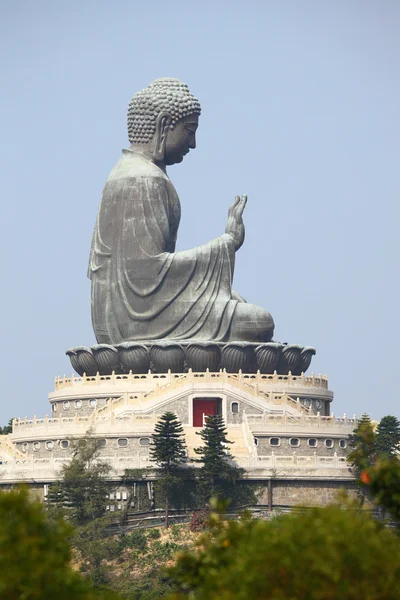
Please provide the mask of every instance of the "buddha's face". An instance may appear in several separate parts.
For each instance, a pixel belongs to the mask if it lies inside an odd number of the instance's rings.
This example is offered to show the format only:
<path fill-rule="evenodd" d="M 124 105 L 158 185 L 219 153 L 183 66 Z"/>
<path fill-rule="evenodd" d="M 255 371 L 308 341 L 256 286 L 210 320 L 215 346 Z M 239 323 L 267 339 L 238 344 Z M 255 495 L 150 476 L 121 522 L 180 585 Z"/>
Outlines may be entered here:
<path fill-rule="evenodd" d="M 196 148 L 196 131 L 198 127 L 198 114 L 193 114 L 185 117 L 176 124 L 173 129 L 168 130 L 166 138 L 164 156 L 164 161 L 166 165 L 170 165 L 182 162 L 183 158 L 190 150 Z"/>

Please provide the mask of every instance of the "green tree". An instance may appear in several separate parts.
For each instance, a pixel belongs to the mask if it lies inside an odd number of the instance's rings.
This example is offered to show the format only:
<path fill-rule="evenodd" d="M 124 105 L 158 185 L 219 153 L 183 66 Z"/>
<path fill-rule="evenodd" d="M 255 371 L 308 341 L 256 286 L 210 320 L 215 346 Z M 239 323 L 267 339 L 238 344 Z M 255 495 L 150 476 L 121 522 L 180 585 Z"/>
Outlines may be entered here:
<path fill-rule="evenodd" d="M 255 502 L 255 496 L 253 488 L 248 485 L 244 485 L 242 481 L 245 471 L 232 463 L 233 458 L 228 448 L 228 444 L 233 444 L 227 438 L 227 434 L 222 415 L 210 415 L 205 418 L 205 427 L 198 433 L 205 444 L 193 450 L 201 458 L 193 459 L 194 462 L 203 463 L 198 472 L 199 488 L 199 496 L 203 503 L 209 500 L 213 496 L 229 499 L 235 505 Z"/>
<path fill-rule="evenodd" d="M 114 548 L 112 543 L 103 543 L 113 516 L 106 514 L 107 496 L 110 488 L 106 478 L 112 468 L 108 463 L 99 459 L 99 439 L 93 437 L 90 430 L 86 438 L 72 440 L 72 459 L 62 467 L 60 474 L 61 478 L 58 482 L 50 487 L 47 499 L 47 505 L 50 516 L 61 514 L 74 525 L 75 529 L 71 541 L 80 559 L 81 571 L 91 578 L 96 586 L 101 586 L 108 582 L 107 570 L 104 565 Z"/>
<path fill-rule="evenodd" d="M 375 459 L 375 432 L 369 416 L 365 414 L 363 414 L 357 423 L 357 425 L 349 439 L 349 448 L 348 461 L 352 464 L 354 472 L 358 477 L 362 470 L 371 465 L 372 465 Z"/>
<path fill-rule="evenodd" d="M 160 417 L 155 427 L 154 433 L 152 435 L 152 444 L 150 452 L 150 458 L 157 464 L 159 478 L 157 484 L 161 495 L 163 496 L 165 505 L 165 526 L 169 527 L 169 507 L 171 495 L 176 487 L 182 484 L 182 467 L 183 463 L 186 458 L 186 449 L 182 425 L 175 414 L 171 412 L 167 412 Z"/>
<path fill-rule="evenodd" d="M 99 459 L 99 440 L 90 436 L 90 431 L 88 437 L 72 441 L 72 456 L 71 461 L 63 466 L 60 473 L 61 479 L 50 488 L 48 499 L 49 506 L 63 507 L 67 509 L 66 514 L 74 525 L 82 525 L 91 522 L 105 514 L 107 501 L 108 485 L 106 478 L 111 469 L 109 464 Z"/>
<path fill-rule="evenodd" d="M 30 500 L 27 489 L 20 488 L 9 492 L 0 492 L 0 598 L 6 600 L 76 600 L 105 600 L 118 599 L 114 593 L 104 590 L 93 590 L 92 585 L 71 567 L 71 552 L 68 541 L 72 531 L 71 526 L 61 518 L 50 519 L 41 503 Z"/>
<path fill-rule="evenodd" d="M 168 596 L 169 600 L 246 600 L 383 600 L 395 600 L 399 597 L 400 575 L 400 539 L 363 511 L 345 510 L 337 505 L 323 508 L 315 508 L 306 513 L 291 513 L 268 521 L 248 519 L 240 521 L 221 521 L 214 515 L 214 531 L 200 538 L 197 551 L 186 551 L 180 554 L 176 564 L 170 571 L 170 578 L 178 590 L 175 594 Z"/>
<path fill-rule="evenodd" d="M 382 418 L 376 429 L 375 444 L 375 451 L 378 456 L 393 456 L 398 454 L 400 447 L 400 421 L 395 416 L 387 415 Z"/>
<path fill-rule="evenodd" d="M 6 435 L 12 433 L 12 426 L 13 418 L 9 419 L 8 423 L 6 426 L 0 427 L 0 435 Z"/>
<path fill-rule="evenodd" d="M 362 472 L 360 477 L 364 484 L 369 490 L 370 494 L 377 505 L 387 510 L 397 523 L 397 528 L 400 529 L 400 463 L 397 457 L 390 456 L 378 459 L 376 463 L 371 467 Z"/>

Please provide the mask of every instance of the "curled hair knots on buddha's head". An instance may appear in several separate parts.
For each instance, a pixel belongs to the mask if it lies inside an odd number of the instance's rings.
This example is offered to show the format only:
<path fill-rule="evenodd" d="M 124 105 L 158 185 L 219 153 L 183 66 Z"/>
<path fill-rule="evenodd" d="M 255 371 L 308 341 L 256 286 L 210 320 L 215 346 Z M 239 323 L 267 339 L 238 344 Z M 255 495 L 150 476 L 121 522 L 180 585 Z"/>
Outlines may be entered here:
<path fill-rule="evenodd" d="M 162 112 L 168 112 L 171 116 L 171 130 L 179 120 L 186 116 L 193 114 L 200 114 L 201 110 L 200 103 L 190 92 L 188 86 L 177 79 L 169 78 L 162 78 L 155 80 L 147 87 L 135 94 L 130 102 L 128 109 L 128 134 L 130 143 L 147 143 L 153 138 L 156 128 L 156 120 L 158 115 Z"/>

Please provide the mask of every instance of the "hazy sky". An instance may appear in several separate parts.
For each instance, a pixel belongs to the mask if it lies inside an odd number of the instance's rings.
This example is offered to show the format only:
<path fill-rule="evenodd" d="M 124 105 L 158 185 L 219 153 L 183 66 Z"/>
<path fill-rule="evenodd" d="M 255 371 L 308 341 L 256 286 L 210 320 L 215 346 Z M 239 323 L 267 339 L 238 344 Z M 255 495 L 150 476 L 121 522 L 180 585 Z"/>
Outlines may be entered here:
<path fill-rule="evenodd" d="M 49 413 L 47 398 L 56 375 L 73 372 L 64 351 L 71 346 L 95 344 L 90 317 L 90 284 L 86 274 L 91 237 L 103 186 L 123 147 L 127 147 L 126 110 L 131 96 L 159 76 L 182 78 L 203 104 L 196 150 L 168 172 L 181 198 L 182 220 L 178 237 L 178 250 L 202 244 L 224 232 L 228 208 L 236 194 L 247 193 L 249 198 L 245 213 L 246 241 L 237 255 L 234 288 L 250 302 L 264 306 L 274 316 L 277 340 L 314 346 L 318 350 L 310 370 L 329 374 L 335 414 L 369 412 L 375 419 L 389 413 L 400 416 L 398 379 L 400 352 L 399 310 L 400 82 L 400 2 L 392 0 L 177 1 L 0 0 L 1 247 L 3 283 L 0 299 L 2 388 L 0 424 L 12 417 Z"/>

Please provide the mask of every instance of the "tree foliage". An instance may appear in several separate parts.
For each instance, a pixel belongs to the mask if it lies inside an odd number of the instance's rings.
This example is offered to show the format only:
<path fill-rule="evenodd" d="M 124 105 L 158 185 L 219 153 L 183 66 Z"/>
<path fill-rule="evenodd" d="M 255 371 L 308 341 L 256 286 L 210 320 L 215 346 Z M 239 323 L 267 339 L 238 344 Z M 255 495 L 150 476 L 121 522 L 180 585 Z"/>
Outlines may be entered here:
<path fill-rule="evenodd" d="M 315 508 L 306 513 L 284 515 L 269 521 L 255 520 L 248 518 L 241 521 L 221 521 L 214 515 L 214 533 L 201 538 L 197 552 L 187 551 L 179 556 L 176 565 L 170 571 L 170 577 L 179 590 L 175 595 L 169 596 L 170 600 L 182 600 L 186 598 L 193 600 L 300 600 L 397 600 L 400 581 L 400 540 L 393 533 L 371 518 L 363 511 L 344 510 L 336 505 L 323 508 Z"/>
<path fill-rule="evenodd" d="M 396 417 L 389 415 L 382 418 L 375 431 L 368 415 L 362 415 L 355 430 L 350 438 L 350 446 L 351 450 L 348 456 L 348 460 L 352 465 L 359 487 L 362 504 L 366 497 L 379 506 L 388 510 L 394 519 L 400 520 L 400 464 L 397 456 L 400 442 L 400 423 Z"/>
<path fill-rule="evenodd" d="M 383 456 L 376 461 L 373 465 L 367 468 L 362 471 L 359 478 L 361 483 L 368 492 L 373 501 L 382 508 L 387 510 L 391 516 L 395 521 L 395 526 L 400 530 L 400 463 L 397 457 L 387 457 Z"/>
<path fill-rule="evenodd" d="M 227 439 L 227 434 L 222 415 L 210 415 L 205 418 L 205 427 L 198 433 L 205 444 L 194 449 L 199 458 L 193 460 L 203 465 L 198 471 L 199 495 L 203 503 L 207 502 L 212 496 L 229 499 L 235 505 L 255 502 L 255 496 L 253 488 L 242 483 L 245 471 L 234 464 L 232 455 L 227 446 L 233 443 Z"/>
<path fill-rule="evenodd" d="M 98 590 L 94 591 L 91 585 L 71 567 L 71 553 L 68 541 L 72 531 L 70 525 L 60 518 L 50 519 L 41 503 L 30 501 L 27 489 L 20 488 L 9 492 L 0 492 L 0 598 L 10 600 L 83 600 L 117 599 L 117 596 L 110 592 Z"/>
<path fill-rule="evenodd" d="M 0 435 L 6 435 L 12 433 L 12 426 L 13 418 L 11 418 L 8 422 L 8 424 L 4 426 L 0 426 Z"/>
<path fill-rule="evenodd" d="M 375 457 L 375 432 L 369 416 L 364 413 L 358 421 L 357 426 L 350 437 L 349 442 L 350 453 L 347 458 L 352 465 L 356 475 L 359 475 L 363 469 L 373 464 Z"/>
<path fill-rule="evenodd" d="M 157 484 L 159 492 L 164 499 L 165 505 L 165 526 L 169 527 L 169 503 L 174 490 L 182 484 L 183 478 L 182 465 L 186 457 L 186 449 L 182 425 L 175 414 L 171 412 L 167 412 L 160 417 L 155 429 L 152 438 L 152 446 L 150 450 L 150 459 L 154 461 L 158 468 L 158 479 Z"/>
<path fill-rule="evenodd" d="M 61 479 L 55 485 L 50 488 L 48 499 L 49 506 L 63 507 L 67 509 L 66 513 L 73 524 L 78 525 L 83 525 L 104 515 L 106 509 L 108 488 L 106 477 L 111 469 L 109 464 L 99 459 L 99 440 L 89 435 L 88 437 L 72 441 L 72 457 L 70 462 L 64 465 L 61 470 Z"/>
<path fill-rule="evenodd" d="M 400 421 L 394 416 L 388 415 L 383 417 L 377 426 L 375 440 L 375 451 L 376 455 L 381 457 L 385 456 L 388 457 L 398 454 L 400 447 Z"/>

